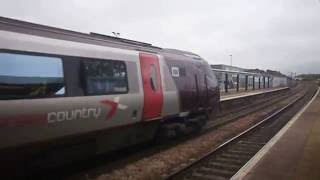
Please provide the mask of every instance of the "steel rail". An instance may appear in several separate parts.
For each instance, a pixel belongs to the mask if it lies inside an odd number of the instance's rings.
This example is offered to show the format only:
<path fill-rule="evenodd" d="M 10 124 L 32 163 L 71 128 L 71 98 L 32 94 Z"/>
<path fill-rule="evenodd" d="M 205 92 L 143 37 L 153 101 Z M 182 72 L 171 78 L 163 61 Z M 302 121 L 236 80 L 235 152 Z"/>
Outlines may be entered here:
<path fill-rule="evenodd" d="M 285 112 L 302 99 L 304 98 L 307 93 L 306 93 L 296 98 L 290 103 L 286 105 L 286 106 L 275 112 L 270 115 L 254 125 L 242 132 L 237 135 L 226 141 L 222 144 L 210 151 L 195 161 L 180 169 L 176 171 L 175 171 L 168 175 L 163 178 L 169 180 L 173 179 L 177 179 L 185 174 L 186 174 L 191 171 L 193 171 L 193 169 L 197 167 L 204 161 L 210 157 L 214 156 L 217 153 L 222 151 L 230 145 L 234 143 L 241 138 L 248 134 L 254 130 L 255 130 L 263 124 L 272 120 L 277 117 L 281 115 Z"/>

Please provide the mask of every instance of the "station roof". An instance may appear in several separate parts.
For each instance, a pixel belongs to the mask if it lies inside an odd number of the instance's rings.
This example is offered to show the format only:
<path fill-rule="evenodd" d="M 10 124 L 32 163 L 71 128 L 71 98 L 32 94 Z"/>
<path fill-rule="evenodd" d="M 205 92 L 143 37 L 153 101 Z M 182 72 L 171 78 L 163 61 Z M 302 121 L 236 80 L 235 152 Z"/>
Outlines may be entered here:
<path fill-rule="evenodd" d="M 266 71 L 258 69 L 247 69 L 239 67 L 227 65 L 221 64 L 217 64 L 215 65 L 211 65 L 211 69 L 216 72 L 221 72 L 238 74 L 242 74 L 254 76 L 259 76 L 272 77 L 270 76 L 279 77 L 287 77 L 281 73 L 277 71 L 268 70 Z"/>

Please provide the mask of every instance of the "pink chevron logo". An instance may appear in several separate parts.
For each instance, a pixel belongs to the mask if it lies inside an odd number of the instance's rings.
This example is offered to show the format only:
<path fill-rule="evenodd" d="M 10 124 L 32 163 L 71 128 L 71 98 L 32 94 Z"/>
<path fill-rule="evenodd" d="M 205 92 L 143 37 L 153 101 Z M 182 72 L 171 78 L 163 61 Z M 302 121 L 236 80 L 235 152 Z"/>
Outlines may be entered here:
<path fill-rule="evenodd" d="M 106 120 L 108 120 L 112 118 L 115 114 L 118 108 L 122 110 L 128 109 L 127 108 L 127 106 L 119 103 L 120 99 L 120 97 L 115 97 L 113 101 L 111 100 L 106 100 L 108 99 L 101 101 L 99 101 L 103 104 L 111 107 L 110 111 L 108 112 L 106 116 Z"/>

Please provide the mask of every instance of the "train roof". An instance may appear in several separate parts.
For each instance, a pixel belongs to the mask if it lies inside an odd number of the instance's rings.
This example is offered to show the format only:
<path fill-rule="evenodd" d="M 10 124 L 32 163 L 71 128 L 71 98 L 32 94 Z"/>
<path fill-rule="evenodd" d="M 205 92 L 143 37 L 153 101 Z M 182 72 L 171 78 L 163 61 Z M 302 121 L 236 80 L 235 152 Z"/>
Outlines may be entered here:
<path fill-rule="evenodd" d="M 198 55 L 191 52 L 173 49 L 168 49 L 155 46 L 149 43 L 143 42 L 127 39 L 105 35 L 93 32 L 85 33 L 69 30 L 48 26 L 43 25 L 29 22 L 3 17 L 0 16 L 0 30 L 2 30 L 20 33 L 50 38 L 71 41 L 91 44 L 104 46 L 117 48 L 131 50 L 142 51 L 154 53 L 164 53 L 180 55 L 194 59 L 199 60 L 203 59 Z"/>

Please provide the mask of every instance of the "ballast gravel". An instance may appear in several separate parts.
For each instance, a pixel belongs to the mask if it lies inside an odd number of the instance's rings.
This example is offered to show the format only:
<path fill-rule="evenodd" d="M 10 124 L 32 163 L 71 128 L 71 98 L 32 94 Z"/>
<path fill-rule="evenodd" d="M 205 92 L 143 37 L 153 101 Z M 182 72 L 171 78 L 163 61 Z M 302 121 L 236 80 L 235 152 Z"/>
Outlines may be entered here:
<path fill-rule="evenodd" d="M 162 179 L 169 173 L 177 169 L 182 167 L 195 160 L 201 156 L 207 153 L 214 148 L 218 146 L 226 140 L 238 134 L 246 129 L 253 124 L 259 119 L 266 116 L 268 112 L 261 113 L 261 112 L 244 117 L 197 137 L 179 144 L 173 147 L 152 155 L 148 157 L 138 160 L 120 169 L 115 170 L 107 174 L 100 175 L 97 180 L 152 180 Z"/>

